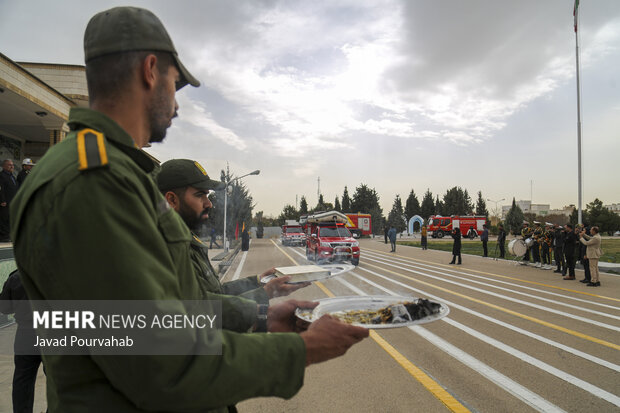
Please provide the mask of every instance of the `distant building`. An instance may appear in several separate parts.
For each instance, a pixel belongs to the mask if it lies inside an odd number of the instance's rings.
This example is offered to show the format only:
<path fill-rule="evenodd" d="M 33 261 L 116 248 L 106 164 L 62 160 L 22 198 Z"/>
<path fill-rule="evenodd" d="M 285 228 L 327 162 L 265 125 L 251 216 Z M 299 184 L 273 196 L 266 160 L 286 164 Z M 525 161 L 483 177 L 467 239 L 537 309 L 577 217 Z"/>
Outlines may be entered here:
<path fill-rule="evenodd" d="M 620 215 L 620 203 L 613 203 L 615 204 L 605 205 L 605 209 L 606 208 L 619 215 Z"/>
<path fill-rule="evenodd" d="M 523 213 L 532 213 L 537 215 L 544 216 L 551 214 L 551 209 L 549 204 L 532 204 L 530 200 L 518 200 L 520 201 L 515 201 L 516 205 L 521 209 Z M 512 206 L 511 204 L 502 206 L 502 218 L 506 215 Z"/>

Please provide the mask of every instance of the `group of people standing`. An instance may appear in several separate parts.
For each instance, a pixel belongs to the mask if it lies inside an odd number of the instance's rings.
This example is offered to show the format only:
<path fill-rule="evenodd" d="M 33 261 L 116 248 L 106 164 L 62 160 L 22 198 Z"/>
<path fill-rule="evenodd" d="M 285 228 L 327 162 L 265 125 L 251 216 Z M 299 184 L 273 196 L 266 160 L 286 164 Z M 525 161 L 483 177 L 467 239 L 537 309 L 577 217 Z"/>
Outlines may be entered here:
<path fill-rule="evenodd" d="M 557 224 L 546 223 L 545 229 L 543 229 L 540 222 L 534 221 L 534 228 L 529 227 L 529 222 L 524 221 L 521 234 L 528 248 L 522 260 L 523 265 L 530 264 L 530 251 L 532 259 L 531 265 L 543 269 L 551 269 L 551 259 L 552 251 L 556 267 L 555 273 L 560 273 L 564 280 L 575 280 L 575 264 L 578 259 L 584 267 L 584 278 L 579 281 L 591 287 L 596 287 L 600 286 L 598 262 L 602 253 L 600 232 L 598 227 L 594 226 L 590 228 L 584 225 L 578 225 L 574 228 L 571 224 L 567 224 L 563 227 Z"/>

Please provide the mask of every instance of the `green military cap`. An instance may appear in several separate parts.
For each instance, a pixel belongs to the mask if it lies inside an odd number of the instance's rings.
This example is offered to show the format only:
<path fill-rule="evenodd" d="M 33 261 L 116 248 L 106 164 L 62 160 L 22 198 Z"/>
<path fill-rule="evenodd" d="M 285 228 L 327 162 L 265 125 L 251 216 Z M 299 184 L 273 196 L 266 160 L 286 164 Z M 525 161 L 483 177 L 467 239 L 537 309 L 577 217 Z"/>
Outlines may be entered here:
<path fill-rule="evenodd" d="M 149 10 L 133 7 L 117 7 L 99 13 L 92 17 L 87 26 L 84 36 L 84 42 L 85 62 L 95 58 L 110 54 L 135 51 L 146 51 L 167 52 L 172 55 L 181 75 L 181 79 L 176 86 L 177 90 L 189 83 L 197 88 L 201 83 L 193 76 L 189 72 L 181 62 L 172 41 L 160 20 Z"/>
<path fill-rule="evenodd" d="M 219 181 L 211 180 L 203 167 L 198 162 L 187 159 L 173 159 L 163 163 L 159 172 L 156 178 L 158 187 L 162 192 L 170 190 L 189 186 L 206 191 L 211 190 L 219 190 L 224 188 L 225 184 Z"/>

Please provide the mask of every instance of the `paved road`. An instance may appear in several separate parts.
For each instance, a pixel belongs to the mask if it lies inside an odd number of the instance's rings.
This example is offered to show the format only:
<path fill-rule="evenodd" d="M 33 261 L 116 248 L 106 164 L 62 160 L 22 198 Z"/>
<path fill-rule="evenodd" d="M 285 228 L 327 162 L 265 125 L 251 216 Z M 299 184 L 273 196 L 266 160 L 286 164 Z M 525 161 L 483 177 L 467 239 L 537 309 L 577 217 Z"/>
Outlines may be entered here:
<path fill-rule="evenodd" d="M 565 281 L 552 272 L 479 257 L 465 256 L 463 266 L 446 265 L 451 256 L 445 252 L 398 246 L 396 254 L 389 253 L 388 246 L 375 240 L 361 240 L 362 257 L 359 267 L 347 274 L 308 287 L 295 293 L 294 298 L 317 299 L 333 295 L 393 294 L 421 296 L 441 300 L 451 307 L 450 315 L 441 321 L 412 328 L 382 330 L 355 347 L 343 357 L 308 368 L 303 389 L 290 400 L 266 398 L 247 401 L 238 405 L 240 412 L 325 412 L 499 411 L 522 412 L 532 411 L 619 412 L 620 406 L 620 276 L 602 275 L 602 288 L 588 288 L 576 281 Z M 256 274 L 270 266 L 307 264 L 303 248 L 283 247 L 271 240 L 253 240 L 250 251 L 237 257 L 225 279 Z"/>
<path fill-rule="evenodd" d="M 293 297 L 303 299 L 319 299 L 330 295 L 391 294 L 420 296 L 441 300 L 451 307 L 450 315 L 441 321 L 413 328 L 385 329 L 352 348 L 344 357 L 307 368 L 304 388 L 290 400 L 263 398 L 244 402 L 238 405 L 240 412 L 438 412 L 444 411 L 517 412 L 537 411 L 620 412 L 620 276 L 602 275 L 602 288 L 587 288 L 577 281 L 563 281 L 557 274 L 528 267 L 516 266 L 509 262 L 465 256 L 463 266 L 446 265 L 451 256 L 445 252 L 398 246 L 396 254 L 388 253 L 388 246 L 375 240 L 361 240 L 362 258 L 359 267 L 343 276 L 317 283 L 295 293 Z M 224 280 L 257 274 L 272 266 L 307 264 L 303 248 L 283 247 L 271 240 L 252 240 L 250 251 L 238 254 Z M 10 411 L 10 379 L 12 372 L 12 357 L 3 354 L 0 358 L 0 412 Z M 40 372 L 37 388 L 37 412 L 44 411 L 44 375 Z"/>

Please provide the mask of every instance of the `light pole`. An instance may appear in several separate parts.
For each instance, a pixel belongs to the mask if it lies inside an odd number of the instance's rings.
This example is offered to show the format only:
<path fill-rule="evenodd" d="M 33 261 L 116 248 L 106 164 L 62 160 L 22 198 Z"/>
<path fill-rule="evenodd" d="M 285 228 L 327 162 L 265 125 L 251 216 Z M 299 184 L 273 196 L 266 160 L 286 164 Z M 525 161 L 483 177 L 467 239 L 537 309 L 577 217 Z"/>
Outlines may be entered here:
<path fill-rule="evenodd" d="M 250 175 L 259 175 L 260 170 L 256 170 L 247 174 L 246 174 L 239 177 L 233 178 L 225 182 L 224 195 L 225 193 L 224 204 L 224 227 L 223 242 L 224 252 L 228 252 L 227 238 L 226 234 L 227 214 L 227 198 L 228 188 L 232 182 L 240 179 Z"/>
<path fill-rule="evenodd" d="M 487 198 L 487 201 L 496 203 L 495 204 L 495 210 L 494 208 L 495 213 L 495 216 L 499 218 L 498 214 L 498 210 L 497 205 L 498 203 L 503 201 L 506 199 L 497 200 L 499 201 L 494 201 L 490 199 Z"/>

